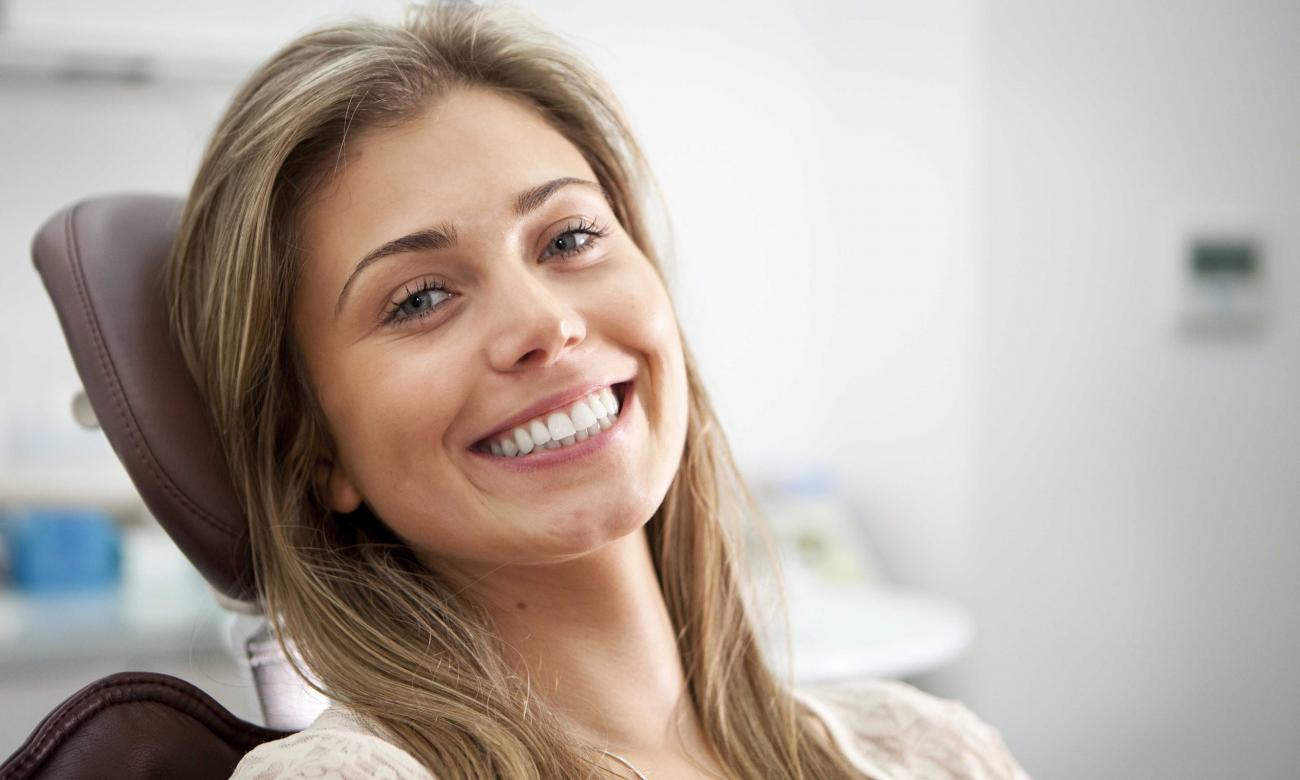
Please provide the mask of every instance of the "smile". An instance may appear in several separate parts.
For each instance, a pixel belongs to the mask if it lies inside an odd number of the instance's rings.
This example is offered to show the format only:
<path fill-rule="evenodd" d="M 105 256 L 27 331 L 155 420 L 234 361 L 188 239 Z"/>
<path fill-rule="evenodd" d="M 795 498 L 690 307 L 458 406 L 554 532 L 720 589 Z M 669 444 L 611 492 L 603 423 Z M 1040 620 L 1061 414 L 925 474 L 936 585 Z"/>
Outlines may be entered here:
<path fill-rule="evenodd" d="M 497 458 L 528 458 L 549 450 L 556 450 L 574 446 L 591 438 L 597 438 L 613 427 L 618 420 L 628 383 L 620 383 L 599 389 L 561 408 L 547 412 L 475 444 L 471 450 Z"/>

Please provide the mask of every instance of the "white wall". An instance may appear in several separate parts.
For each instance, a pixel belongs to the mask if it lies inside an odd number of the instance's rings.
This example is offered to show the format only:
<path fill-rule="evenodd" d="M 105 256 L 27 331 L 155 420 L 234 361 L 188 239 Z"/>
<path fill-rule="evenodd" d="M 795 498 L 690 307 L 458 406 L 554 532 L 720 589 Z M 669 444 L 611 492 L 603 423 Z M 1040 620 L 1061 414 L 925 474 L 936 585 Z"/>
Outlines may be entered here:
<path fill-rule="evenodd" d="M 979 478 L 987 574 L 977 673 L 981 713 L 1000 726 L 1032 775 L 1047 778 L 1295 777 L 1300 761 L 1300 671 L 1300 371 L 1300 5 L 1290 0 L 1054 3 L 988 0 L 981 15 L 984 81 L 987 251 L 980 277 L 987 336 L 981 355 Z M 1212 342 L 1178 338 L 1157 309 L 1157 243 L 1161 223 L 1185 213 L 1253 212 L 1268 231 L 1275 317 L 1261 338 Z"/>

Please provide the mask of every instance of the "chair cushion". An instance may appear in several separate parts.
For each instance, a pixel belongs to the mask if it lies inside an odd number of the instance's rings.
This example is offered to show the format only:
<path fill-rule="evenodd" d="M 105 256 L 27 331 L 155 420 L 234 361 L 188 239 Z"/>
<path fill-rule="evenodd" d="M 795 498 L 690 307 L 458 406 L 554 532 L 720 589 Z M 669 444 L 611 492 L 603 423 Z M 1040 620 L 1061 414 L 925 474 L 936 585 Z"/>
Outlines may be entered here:
<path fill-rule="evenodd" d="M 106 777 L 121 780 L 184 778 L 188 780 L 227 780 L 245 753 L 263 743 L 292 733 L 265 728 L 237 718 L 192 684 L 168 675 L 145 672 L 123 672 L 104 677 L 71 696 L 42 721 L 23 745 L 0 768 L 0 778 L 7 780 L 99 780 Z"/>

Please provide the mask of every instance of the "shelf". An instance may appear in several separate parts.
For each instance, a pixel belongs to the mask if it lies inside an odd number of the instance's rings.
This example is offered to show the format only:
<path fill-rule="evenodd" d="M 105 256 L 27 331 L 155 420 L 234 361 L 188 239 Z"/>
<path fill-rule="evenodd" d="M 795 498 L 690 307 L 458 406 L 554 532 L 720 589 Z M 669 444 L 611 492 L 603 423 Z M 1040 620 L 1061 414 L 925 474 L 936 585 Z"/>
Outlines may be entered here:
<path fill-rule="evenodd" d="M 247 42 L 197 38 L 188 40 L 139 37 L 124 35 L 91 35 L 83 31 L 45 32 L 47 31 L 0 31 L 0 76 L 79 81 L 98 81 L 144 83 L 163 81 L 233 85 L 243 78 L 275 48 L 269 45 L 251 45 Z"/>
<path fill-rule="evenodd" d="M 107 592 L 81 595 L 29 595 L 0 590 L 0 667 L 41 665 L 113 657 L 125 658 L 166 656 L 177 657 L 223 650 L 226 616 L 200 582 L 175 583 L 180 587 L 119 589 Z"/>
<path fill-rule="evenodd" d="M 123 528 L 121 580 L 110 590 L 61 594 L 27 593 L 0 586 L 0 667 L 41 665 L 106 658 L 181 657 L 223 648 L 231 617 L 221 609 L 206 583 L 156 523 Z"/>
<path fill-rule="evenodd" d="M 52 464 L 8 463 L 0 464 L 0 509 L 33 506 L 75 506 L 94 507 L 117 513 L 139 511 L 143 506 L 143 502 L 122 465 L 116 459 L 86 464 Z"/>

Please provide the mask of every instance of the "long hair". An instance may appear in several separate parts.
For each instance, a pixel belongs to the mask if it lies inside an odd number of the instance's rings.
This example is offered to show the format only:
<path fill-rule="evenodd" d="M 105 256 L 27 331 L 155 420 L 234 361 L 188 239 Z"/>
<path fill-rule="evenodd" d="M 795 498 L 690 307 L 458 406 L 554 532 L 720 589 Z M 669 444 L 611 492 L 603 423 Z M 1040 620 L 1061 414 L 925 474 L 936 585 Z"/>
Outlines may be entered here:
<path fill-rule="evenodd" d="M 612 201 L 615 216 L 664 278 L 653 231 L 647 224 L 654 183 L 620 107 L 600 77 L 570 47 L 518 10 L 452 2 L 412 8 L 400 27 L 359 20 L 306 34 L 279 51 L 241 86 L 213 134 L 190 193 L 166 274 L 172 329 L 214 422 L 249 528 L 259 600 L 288 655 L 312 684 L 443 778 L 578 778 L 597 773 L 596 753 L 567 733 L 561 720 L 509 666 L 482 608 L 448 579 L 421 565 L 408 547 L 364 504 L 343 523 L 333 516 L 313 477 L 313 466 L 334 447 L 286 319 L 302 262 L 300 222 L 305 201 L 337 172 L 348 133 L 408 121 L 450 89 L 477 86 L 524 99 L 582 153 Z M 741 586 L 744 507 L 753 505 L 684 343 L 689 394 L 688 425 L 683 456 L 666 496 L 645 529 L 685 670 L 689 695 L 721 760 L 737 778 L 829 778 L 858 776 L 765 663 Z"/>

